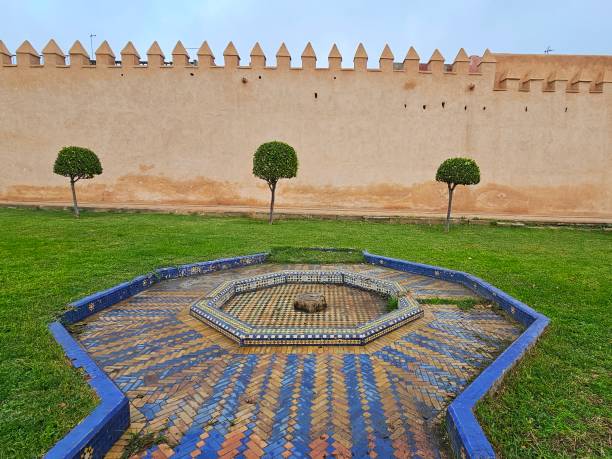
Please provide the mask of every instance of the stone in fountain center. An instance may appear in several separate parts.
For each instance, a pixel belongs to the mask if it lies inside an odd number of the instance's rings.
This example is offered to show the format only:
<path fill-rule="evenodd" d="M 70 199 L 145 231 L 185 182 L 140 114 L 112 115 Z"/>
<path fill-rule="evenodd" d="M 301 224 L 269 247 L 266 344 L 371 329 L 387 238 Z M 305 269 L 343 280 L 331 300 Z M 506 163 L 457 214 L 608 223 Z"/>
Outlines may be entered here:
<path fill-rule="evenodd" d="M 300 293 L 296 295 L 293 305 L 295 310 L 298 310 L 309 313 L 314 313 L 324 311 L 327 307 L 325 296 L 321 293 Z"/>

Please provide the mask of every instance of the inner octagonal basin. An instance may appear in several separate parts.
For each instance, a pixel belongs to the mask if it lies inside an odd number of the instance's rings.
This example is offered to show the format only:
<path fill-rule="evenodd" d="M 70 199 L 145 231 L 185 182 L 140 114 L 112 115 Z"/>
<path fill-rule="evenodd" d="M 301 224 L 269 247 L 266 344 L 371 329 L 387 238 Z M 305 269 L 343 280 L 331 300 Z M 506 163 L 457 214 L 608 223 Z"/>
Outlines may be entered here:
<path fill-rule="evenodd" d="M 423 311 L 407 289 L 394 282 L 377 279 L 364 274 L 342 271 L 282 271 L 222 283 L 206 297 L 195 302 L 190 309 L 192 315 L 244 346 L 265 344 L 277 345 L 296 344 L 363 345 L 423 315 Z M 293 301 L 298 294 L 303 292 L 324 293 L 328 305 L 327 310 L 315 313 L 296 311 L 293 307 Z M 397 303 L 397 309 L 387 312 L 388 298 Z"/>
<path fill-rule="evenodd" d="M 388 302 L 384 296 L 373 292 L 344 285 L 332 284 L 305 284 L 294 283 L 274 286 L 237 294 L 219 308 L 224 312 L 254 326 L 263 327 L 284 327 L 288 326 L 313 328 L 336 327 L 355 327 L 372 320 L 374 320 L 387 313 Z M 293 304 L 294 300 L 299 293 L 319 293 L 324 295 L 327 305 L 324 311 L 311 313 L 295 310 Z"/>

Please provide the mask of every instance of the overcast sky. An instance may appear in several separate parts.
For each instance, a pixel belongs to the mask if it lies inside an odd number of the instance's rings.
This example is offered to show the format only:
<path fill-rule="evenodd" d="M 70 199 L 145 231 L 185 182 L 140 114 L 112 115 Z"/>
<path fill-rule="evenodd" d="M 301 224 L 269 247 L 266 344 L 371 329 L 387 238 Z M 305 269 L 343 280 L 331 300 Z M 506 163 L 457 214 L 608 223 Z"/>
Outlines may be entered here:
<path fill-rule="evenodd" d="M 481 54 L 486 47 L 495 52 L 542 53 L 549 45 L 557 54 L 612 54 L 612 0 L 552 1 L 473 0 L 433 1 L 289 0 L 201 0 L 181 1 L 81 0 L 0 0 L 0 37 L 12 53 L 27 38 L 39 52 L 50 38 L 54 38 L 66 53 L 77 38 L 90 50 L 90 34 L 96 35 L 93 39 L 94 50 L 102 40 L 108 40 L 117 55 L 128 40 L 132 40 L 144 60 L 149 45 L 156 39 L 168 57 L 177 40 L 181 40 L 194 57 L 203 40 L 207 40 L 217 58 L 217 63 L 222 63 L 222 53 L 229 40 L 233 41 L 239 51 L 242 64 L 247 65 L 249 52 L 254 42 L 259 41 L 271 64 L 281 42 L 285 41 L 296 63 L 306 43 L 311 41 L 322 65 L 326 65 L 326 57 L 333 43 L 337 44 L 343 56 L 345 66 L 350 64 L 357 44 L 363 42 L 370 57 L 370 65 L 375 66 L 385 43 L 389 43 L 397 61 L 401 61 L 410 45 L 414 46 L 425 63 L 435 48 L 439 48 L 447 61 L 452 61 L 461 46 L 470 54 Z"/>

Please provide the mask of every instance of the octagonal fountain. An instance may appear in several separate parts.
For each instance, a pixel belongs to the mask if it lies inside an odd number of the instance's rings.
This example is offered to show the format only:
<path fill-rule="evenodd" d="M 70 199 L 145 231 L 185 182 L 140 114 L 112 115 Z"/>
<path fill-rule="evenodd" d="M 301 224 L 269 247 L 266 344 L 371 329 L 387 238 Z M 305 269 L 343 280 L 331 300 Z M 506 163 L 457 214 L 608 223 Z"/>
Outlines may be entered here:
<path fill-rule="evenodd" d="M 363 345 L 423 315 L 421 307 L 408 290 L 396 283 L 374 278 L 365 274 L 343 271 L 304 270 L 300 271 L 282 271 L 225 282 L 221 284 L 207 296 L 196 301 L 189 309 L 192 315 L 243 346 L 256 345 Z M 318 312 L 306 312 L 293 307 L 297 296 L 311 294 L 324 298 L 327 307 Z M 397 305 L 396 309 L 388 310 L 387 304 Z"/>
<path fill-rule="evenodd" d="M 435 432 L 427 420 L 439 419 L 448 406 L 446 426 L 457 455 L 477 456 L 474 451 L 494 454 L 473 413 L 474 404 L 501 378 L 543 331 L 548 319 L 501 291 L 470 274 L 364 253 L 364 264 L 266 264 L 266 254 L 228 258 L 160 269 L 73 302 L 62 318 L 64 325 L 82 322 L 73 338 L 59 321 L 50 329 L 76 366 L 85 368 L 102 404 L 52 449 L 47 457 L 75 457 L 121 453 L 125 440 L 115 443 L 131 421 L 149 431 L 163 425 L 175 447 L 155 445 L 145 455 L 173 452 L 175 456 L 262 455 L 313 455 L 328 448 L 346 457 L 366 455 L 373 443 L 380 458 L 420 451 L 426 457 L 440 456 Z M 302 294 L 328 306 L 314 313 L 295 310 L 293 302 Z M 456 307 L 461 299 L 471 299 L 475 305 L 466 309 Z M 332 344 L 368 344 L 353 350 Z M 264 439 L 256 431 L 267 428 Z M 320 345 L 318 350 L 300 344 Z M 497 314 L 497 306 L 508 314 Z"/>

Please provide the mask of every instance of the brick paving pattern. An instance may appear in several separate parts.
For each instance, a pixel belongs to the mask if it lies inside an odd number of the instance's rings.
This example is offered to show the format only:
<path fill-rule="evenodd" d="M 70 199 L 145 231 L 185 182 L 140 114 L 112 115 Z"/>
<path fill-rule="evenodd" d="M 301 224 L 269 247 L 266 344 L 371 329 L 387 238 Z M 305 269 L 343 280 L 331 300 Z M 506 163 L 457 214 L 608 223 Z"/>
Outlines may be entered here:
<path fill-rule="evenodd" d="M 156 445 L 138 456 L 150 458 L 233 457 L 398 458 L 411 457 L 436 458 L 442 455 L 435 433 L 435 427 L 448 404 L 476 374 L 521 333 L 520 326 L 482 305 L 465 312 L 453 305 L 423 305 L 425 316 L 365 346 L 353 347 L 282 346 L 242 348 L 189 315 L 189 306 L 224 281 L 275 270 L 321 268 L 313 265 L 261 265 L 164 282 L 87 319 L 85 330 L 76 337 L 129 398 L 131 405 L 131 431 L 164 431 L 170 445 Z M 462 287 L 442 281 L 369 265 L 343 265 L 341 269 L 361 271 L 408 286 L 415 296 L 465 297 L 471 293 Z M 108 454 L 111 459 L 120 457 L 128 439 L 127 432 Z"/>

